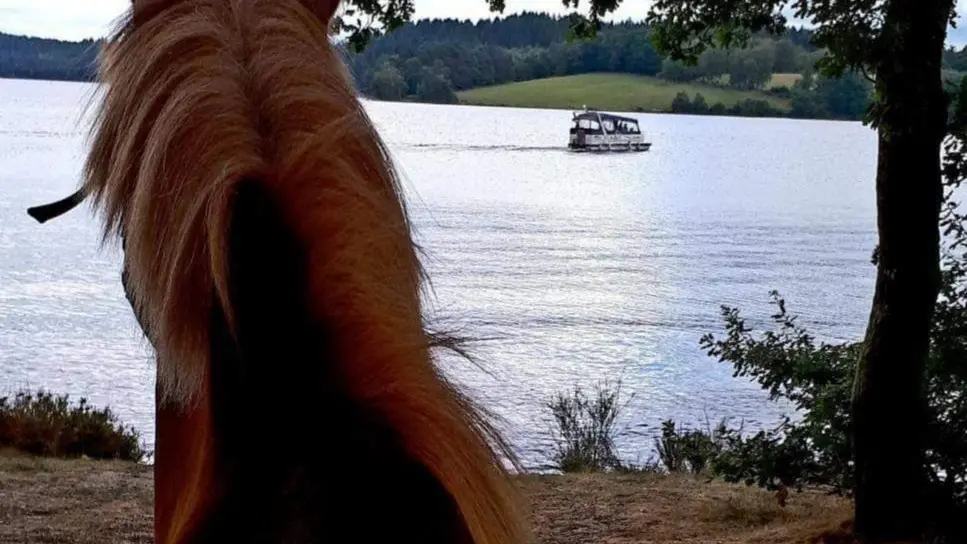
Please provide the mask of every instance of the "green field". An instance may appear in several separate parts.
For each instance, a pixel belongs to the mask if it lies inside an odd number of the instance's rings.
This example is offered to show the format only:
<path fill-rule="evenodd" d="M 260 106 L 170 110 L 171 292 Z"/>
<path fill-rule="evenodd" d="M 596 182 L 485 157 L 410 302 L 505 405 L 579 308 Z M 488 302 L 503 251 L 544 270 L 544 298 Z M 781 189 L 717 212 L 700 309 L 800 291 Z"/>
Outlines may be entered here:
<path fill-rule="evenodd" d="M 678 92 L 685 91 L 691 99 L 699 91 L 710 105 L 720 102 L 729 107 L 746 98 L 766 100 L 775 107 L 786 110 L 790 107 L 789 101 L 753 91 L 742 91 L 706 85 L 674 83 L 650 77 L 621 74 L 586 74 L 552 78 L 472 89 L 457 94 L 462 104 L 474 105 L 543 108 L 580 109 L 584 106 L 615 111 L 638 111 L 655 112 L 670 111 L 671 103 Z"/>

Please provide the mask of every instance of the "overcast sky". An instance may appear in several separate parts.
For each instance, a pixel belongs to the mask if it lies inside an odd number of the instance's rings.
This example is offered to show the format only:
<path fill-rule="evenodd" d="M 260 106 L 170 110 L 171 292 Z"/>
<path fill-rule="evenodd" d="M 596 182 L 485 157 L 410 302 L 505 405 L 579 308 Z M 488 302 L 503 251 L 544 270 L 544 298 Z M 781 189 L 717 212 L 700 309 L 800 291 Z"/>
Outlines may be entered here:
<path fill-rule="evenodd" d="M 105 35 L 112 22 L 127 9 L 130 0 L 0 0 L 0 32 L 75 40 Z M 477 19 L 491 16 L 485 0 L 415 0 L 416 18 L 451 17 L 465 19 Z M 560 0 L 506 0 L 506 14 L 524 11 L 548 12 L 558 14 L 566 13 Z M 623 18 L 642 18 L 647 8 L 647 0 L 626 0 L 616 16 Z"/>
<path fill-rule="evenodd" d="M 103 37 L 116 17 L 122 14 L 131 0 L 0 0 L 0 31 L 7 33 L 74 40 Z M 416 8 L 415 18 L 445 18 L 476 19 L 494 16 L 488 10 L 485 0 L 414 0 Z M 560 0 L 506 0 L 506 14 L 528 11 L 547 12 L 555 14 L 566 13 Z M 650 0 L 624 0 L 621 7 L 612 18 L 621 19 L 642 19 L 646 12 Z M 961 28 L 951 30 L 948 39 L 951 44 L 961 46 L 967 43 L 967 21 L 960 23 Z M 582 10 L 586 5 L 586 0 L 582 4 Z"/>

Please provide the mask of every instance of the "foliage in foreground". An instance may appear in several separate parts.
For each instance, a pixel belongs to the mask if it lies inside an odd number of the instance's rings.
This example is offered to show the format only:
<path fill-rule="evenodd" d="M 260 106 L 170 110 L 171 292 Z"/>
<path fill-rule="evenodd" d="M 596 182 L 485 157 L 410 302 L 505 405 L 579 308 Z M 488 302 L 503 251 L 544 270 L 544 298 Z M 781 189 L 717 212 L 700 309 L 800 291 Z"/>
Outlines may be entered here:
<path fill-rule="evenodd" d="M 862 342 L 827 343 L 818 341 L 790 314 L 778 292 L 771 293 L 776 310 L 771 317 L 771 328 L 761 332 L 754 331 L 736 308 L 722 307 L 725 336 L 705 335 L 699 342 L 709 355 L 733 366 L 735 376 L 754 380 L 775 400 L 787 400 L 797 409 L 797 420 L 785 419 L 777 427 L 748 436 L 723 424 L 713 429 L 690 431 L 677 428 L 673 422 L 666 422 L 656 444 L 663 467 L 669 471 L 707 472 L 733 483 L 743 482 L 776 491 L 821 486 L 833 493 L 851 496 L 855 480 L 851 439 L 851 398 L 855 372 Z M 967 514 L 967 226 L 967 218 L 953 196 L 967 175 L 967 100 L 959 99 L 953 104 L 950 135 L 945 147 L 944 173 L 946 190 L 940 224 L 945 236 L 942 263 L 942 284 L 932 320 L 929 354 L 924 379 L 927 421 L 924 431 L 924 476 L 929 492 L 933 534 L 947 537 L 933 541 L 967 542 L 962 521 Z M 967 98 L 967 79 L 960 85 L 960 94 Z"/>
<path fill-rule="evenodd" d="M 839 495 L 852 495 L 854 472 L 852 459 L 850 417 L 854 370 L 862 343 L 820 344 L 786 312 L 784 301 L 773 292 L 777 312 L 772 316 L 774 328 L 756 336 L 735 308 L 722 308 L 727 332 L 723 340 L 708 335 L 701 340 L 708 353 L 734 365 L 735 376 L 755 379 L 775 400 L 786 399 L 798 409 L 799 421 L 784 420 L 776 429 L 761 431 L 748 437 L 733 429 L 726 429 L 711 463 L 711 472 L 732 483 L 742 482 L 772 490 L 822 486 Z M 967 313 L 964 276 L 948 268 L 945 272 L 945 283 L 935 316 L 926 376 L 928 425 L 925 431 L 926 461 L 923 469 L 929 486 L 936 533 L 950 534 L 956 521 L 967 512 L 967 364 Z"/>
<path fill-rule="evenodd" d="M 67 395 L 57 396 L 42 389 L 35 393 L 24 391 L 19 392 L 13 397 L 0 397 L 0 449 L 7 448 L 39 456 L 73 458 L 84 456 L 96 459 L 113 459 L 140 462 L 145 456 L 138 433 L 133 429 L 120 424 L 110 408 L 95 409 L 83 398 L 76 404 L 70 403 Z"/>
<path fill-rule="evenodd" d="M 571 394 L 560 394 L 547 405 L 555 419 L 557 446 L 552 467 L 563 472 L 596 472 L 642 470 L 702 474 L 784 493 L 786 489 L 823 488 L 834 494 L 851 496 L 853 485 L 850 415 L 853 376 L 861 342 L 833 344 L 817 341 L 787 310 L 784 300 L 773 291 L 772 328 L 758 335 L 735 308 L 722 307 L 726 333 L 722 339 L 708 334 L 700 342 L 710 355 L 734 366 L 734 376 L 755 379 L 773 400 L 786 399 L 798 410 L 798 420 L 784 419 L 777 427 L 749 435 L 721 421 L 714 427 L 687 429 L 668 419 L 654 444 L 660 463 L 637 467 L 624 463 L 614 451 L 622 432 L 618 425 L 622 408 L 619 389 L 599 384 L 591 397 L 577 387 Z M 929 480 L 938 533 L 952 534 L 955 522 L 967 512 L 967 364 L 967 265 L 947 262 L 943 294 L 936 313 L 926 383 L 928 401 L 927 462 L 923 468 Z"/>
<path fill-rule="evenodd" d="M 746 437 L 730 431 L 712 464 L 713 472 L 732 482 L 742 482 L 772 489 L 788 487 L 825 486 L 836 494 L 851 495 L 855 476 L 852 458 L 851 400 L 856 365 L 862 348 L 862 342 L 834 344 L 816 341 L 786 310 L 784 301 L 775 291 L 772 296 L 777 311 L 772 317 L 773 329 L 756 336 L 735 308 L 722 307 L 726 333 L 722 339 L 707 334 L 700 342 L 710 355 L 733 365 L 735 376 L 755 379 L 773 400 L 786 399 L 796 407 L 800 421 L 785 420 L 775 429 Z M 963 80 L 952 106 L 950 132 L 945 146 L 944 177 L 946 186 L 940 224 L 945 238 L 942 250 L 942 282 L 931 323 L 930 344 L 923 384 L 926 400 L 923 476 L 927 484 L 934 534 L 943 534 L 954 540 L 965 539 L 963 524 L 956 521 L 967 514 L 967 228 L 967 220 L 953 196 L 967 175 L 967 99 L 967 79 Z"/>
<path fill-rule="evenodd" d="M 727 332 L 723 340 L 707 334 L 701 341 L 709 354 L 733 365 L 736 377 L 754 378 L 775 400 L 784 398 L 793 404 L 802 418 L 798 421 L 785 420 L 776 430 L 762 431 L 748 438 L 730 430 L 712 464 L 712 471 L 727 480 L 774 489 L 787 487 L 824 486 L 836 494 L 851 495 L 855 470 L 852 461 L 850 415 L 854 370 L 862 344 L 858 342 L 837 344 L 819 343 L 787 313 L 783 299 L 772 293 L 778 311 L 772 316 L 774 328 L 756 336 L 736 309 L 726 307 L 722 310 Z M 925 379 L 928 421 L 925 431 L 925 476 L 928 482 L 937 532 L 950 533 L 946 524 L 967 513 L 967 327 L 967 255 L 963 218 L 957 215 L 955 204 L 946 206 L 944 225 L 954 241 L 947 245 L 944 258 L 943 283 L 934 316 Z"/>
<path fill-rule="evenodd" d="M 734 430 L 725 430 L 722 450 L 712 463 L 714 472 L 733 482 L 743 481 L 773 490 L 785 487 L 822 486 L 844 495 L 852 491 L 852 468 L 849 425 L 853 374 L 860 347 L 860 343 L 820 344 L 787 313 L 784 300 L 774 291 L 773 302 L 778 310 L 771 317 L 774 327 L 756 338 L 736 308 L 722 307 L 726 333 L 725 339 L 717 339 L 709 333 L 700 340 L 710 356 L 733 365 L 734 376 L 754 379 L 774 400 L 785 399 L 795 407 L 801 417 L 795 423 L 786 418 L 776 429 L 760 431 L 749 438 Z"/>
<path fill-rule="evenodd" d="M 619 433 L 616 426 L 622 407 L 620 403 L 620 387 L 611 387 L 606 384 L 595 385 L 593 396 L 589 396 L 581 387 L 575 387 L 569 394 L 559 393 L 546 405 L 553 417 L 555 424 L 554 428 L 555 450 L 552 456 L 551 467 L 562 472 L 599 472 L 622 469 L 623 465 L 615 451 L 615 439 Z"/>
<path fill-rule="evenodd" d="M 725 436 L 732 432 L 723 420 L 713 428 L 709 423 L 706 429 L 681 427 L 671 420 L 663 421 L 660 437 L 654 440 L 658 459 L 641 464 L 631 463 L 621 459 L 616 450 L 616 443 L 628 430 L 617 426 L 627 402 L 621 399 L 621 387 L 603 383 L 595 384 L 592 396 L 588 394 L 579 386 L 568 393 L 559 393 L 546 405 L 554 420 L 553 435 L 556 445 L 551 457 L 550 468 L 565 473 L 596 472 L 652 472 L 709 474 L 714 458 L 723 450 Z"/>
<path fill-rule="evenodd" d="M 712 471 L 712 463 L 723 449 L 725 437 L 731 432 L 724 419 L 714 428 L 707 424 L 706 429 L 698 428 L 690 429 L 678 425 L 672 420 L 663 421 L 660 437 L 655 439 L 655 448 L 662 468 L 669 473 L 690 473 L 695 475 L 708 474 Z"/>

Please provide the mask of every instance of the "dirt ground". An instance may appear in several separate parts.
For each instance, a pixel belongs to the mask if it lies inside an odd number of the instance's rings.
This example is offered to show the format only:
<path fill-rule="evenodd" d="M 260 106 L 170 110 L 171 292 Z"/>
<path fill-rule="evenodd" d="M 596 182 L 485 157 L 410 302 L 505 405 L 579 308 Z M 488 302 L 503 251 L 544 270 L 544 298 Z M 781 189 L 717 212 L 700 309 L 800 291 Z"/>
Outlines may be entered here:
<path fill-rule="evenodd" d="M 679 543 L 690 544 L 771 544 L 811 542 L 809 538 L 839 526 L 851 514 L 848 502 L 817 493 L 791 494 L 786 507 L 781 508 L 772 494 L 741 486 L 734 486 L 683 476 L 617 475 L 524 476 L 519 480 L 531 508 L 531 518 L 537 542 L 549 544 Z M 0 543 L 57 543 L 80 544 L 139 543 L 152 541 L 152 470 L 148 467 L 113 462 L 69 461 L 0 455 Z"/>

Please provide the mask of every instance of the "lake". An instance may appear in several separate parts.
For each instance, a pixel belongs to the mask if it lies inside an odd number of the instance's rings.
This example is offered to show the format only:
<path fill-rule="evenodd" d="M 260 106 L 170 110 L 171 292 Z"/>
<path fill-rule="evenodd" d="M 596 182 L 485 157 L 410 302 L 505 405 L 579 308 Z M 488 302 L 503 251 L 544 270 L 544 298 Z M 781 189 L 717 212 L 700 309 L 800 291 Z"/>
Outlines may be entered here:
<path fill-rule="evenodd" d="M 731 376 L 731 366 L 706 357 L 698 345 L 704 332 L 721 332 L 720 304 L 736 306 L 758 326 L 771 314 L 769 291 L 779 289 L 792 312 L 821 339 L 838 342 L 862 338 L 876 274 L 869 258 L 876 241 L 874 177 L 876 162 L 876 134 L 859 123 L 638 114 L 642 128 L 653 148 L 647 153 L 600 155 L 566 152 L 570 112 L 408 104 L 366 103 L 396 161 L 435 292 L 427 307 L 432 320 L 479 340 L 470 346 L 483 369 L 447 358 L 445 370 L 501 419 L 500 425 L 530 467 L 547 461 L 549 420 L 544 405 L 557 391 L 618 379 L 631 397 L 621 425 L 633 431 L 619 443 L 626 458 L 648 460 L 660 422 L 669 417 L 691 426 L 727 416 L 753 429 L 773 425 L 789 407 L 770 402 L 755 384 Z M 25 208 L 65 197 L 77 187 L 87 133 L 81 108 L 94 88 L 87 84 L 0 80 L 0 393 L 40 386 L 112 407 L 124 422 L 134 425 L 153 446 L 154 362 L 124 296 L 120 281 L 120 252 L 114 245 L 101 246 L 98 221 L 86 206 L 43 226 L 27 216 Z"/>

